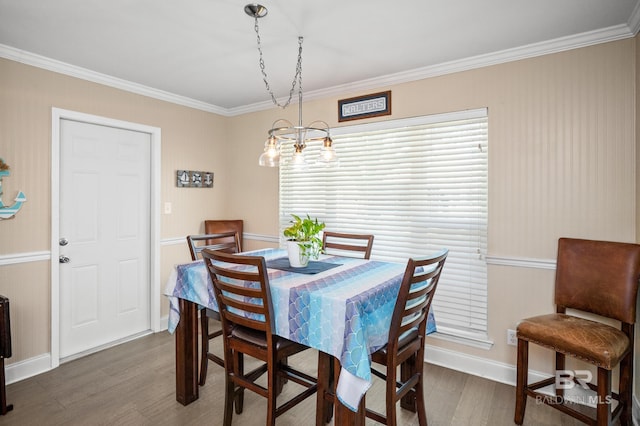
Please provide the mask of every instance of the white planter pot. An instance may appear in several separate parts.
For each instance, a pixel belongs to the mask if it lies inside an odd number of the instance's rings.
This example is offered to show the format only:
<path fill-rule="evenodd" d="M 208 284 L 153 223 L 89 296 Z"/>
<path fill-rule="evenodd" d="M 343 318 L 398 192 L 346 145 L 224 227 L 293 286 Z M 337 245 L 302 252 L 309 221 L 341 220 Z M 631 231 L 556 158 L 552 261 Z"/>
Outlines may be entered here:
<path fill-rule="evenodd" d="M 309 261 L 309 256 L 303 256 L 300 247 L 296 241 L 287 241 L 288 256 L 291 267 L 306 267 Z"/>

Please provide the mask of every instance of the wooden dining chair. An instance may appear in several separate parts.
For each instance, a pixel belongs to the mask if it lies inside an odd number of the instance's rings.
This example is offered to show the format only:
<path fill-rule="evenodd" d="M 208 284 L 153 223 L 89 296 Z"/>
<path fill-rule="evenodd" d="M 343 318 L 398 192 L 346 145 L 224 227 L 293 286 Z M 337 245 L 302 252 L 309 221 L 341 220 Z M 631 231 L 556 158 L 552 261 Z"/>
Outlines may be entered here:
<path fill-rule="evenodd" d="M 237 413 L 242 413 L 244 389 L 250 390 L 266 398 L 267 404 L 266 425 L 275 425 L 275 418 L 292 408 L 317 391 L 317 380 L 287 364 L 286 358 L 309 348 L 274 334 L 274 316 L 266 264 L 264 257 L 237 255 L 205 249 L 202 253 L 211 278 L 222 321 L 225 365 L 225 392 L 224 425 L 231 426 L 234 401 Z M 278 407 L 276 400 L 279 384 L 285 380 L 300 384 L 304 389 Z M 250 372 L 244 373 L 244 354 L 260 361 L 260 365 Z M 256 380 L 267 373 L 267 386 L 265 387 Z"/>
<path fill-rule="evenodd" d="M 524 419 L 527 397 L 531 396 L 587 424 L 600 426 L 613 424 L 618 417 L 622 426 L 632 424 L 632 398 L 634 327 L 636 316 L 636 304 L 640 274 L 640 245 L 627 243 L 559 238 L 555 282 L 556 313 L 524 319 L 517 326 L 517 381 L 514 423 L 521 425 Z M 555 373 L 554 377 L 528 384 L 528 352 L 529 342 L 555 351 Z M 597 384 L 590 383 L 588 379 L 565 369 L 567 356 L 592 364 L 597 368 Z M 620 325 L 614 326 L 598 321 L 592 316 L 586 320 L 580 312 L 584 312 L 616 320 Z M 587 405 L 591 402 L 596 405 L 595 418 L 571 402 Z M 612 370 L 619 365 L 618 393 L 612 392 Z M 585 394 L 565 395 L 564 390 L 575 387 L 586 392 L 596 391 L 596 395 Z M 537 390 L 550 385 L 555 385 L 555 396 Z M 612 412 L 612 400 L 617 400 L 618 404 Z"/>
<path fill-rule="evenodd" d="M 201 252 L 206 248 L 213 250 L 219 250 L 230 253 L 236 253 L 240 252 L 239 234 L 235 231 L 225 232 L 194 235 L 190 235 L 186 237 L 192 260 L 198 260 L 201 256 Z M 222 330 L 217 330 L 213 332 L 209 332 L 209 318 L 220 322 L 220 315 L 214 310 L 206 308 L 201 312 L 200 318 L 201 328 L 201 340 L 200 344 L 201 352 L 201 360 L 199 382 L 203 386 L 206 382 L 209 360 L 223 367 L 224 367 L 224 360 L 209 350 L 211 340 L 222 335 Z"/>
<path fill-rule="evenodd" d="M 424 378 L 423 368 L 424 364 L 424 349 L 428 314 L 448 252 L 444 249 L 428 257 L 409 259 L 401 285 L 390 325 L 388 343 L 371 355 L 372 362 L 386 367 L 386 374 L 372 367 L 372 373 L 386 382 L 386 416 L 371 409 L 366 409 L 366 416 L 377 422 L 388 425 L 397 425 L 396 408 L 399 399 L 402 407 L 418 413 L 419 426 L 427 426 L 427 421 L 423 386 Z M 396 376 L 400 366 L 400 378 Z"/>
<path fill-rule="evenodd" d="M 234 231 L 238 233 L 238 252 L 242 251 L 244 246 L 243 239 L 243 219 L 210 219 L 204 221 L 204 233 L 211 234 L 218 233 L 222 233 Z"/>
<path fill-rule="evenodd" d="M 325 231 L 323 234 L 323 243 L 322 248 L 324 253 L 329 254 L 336 254 L 353 257 L 355 256 L 369 259 L 371 255 L 374 235 L 366 234 L 341 233 L 337 232 Z"/>

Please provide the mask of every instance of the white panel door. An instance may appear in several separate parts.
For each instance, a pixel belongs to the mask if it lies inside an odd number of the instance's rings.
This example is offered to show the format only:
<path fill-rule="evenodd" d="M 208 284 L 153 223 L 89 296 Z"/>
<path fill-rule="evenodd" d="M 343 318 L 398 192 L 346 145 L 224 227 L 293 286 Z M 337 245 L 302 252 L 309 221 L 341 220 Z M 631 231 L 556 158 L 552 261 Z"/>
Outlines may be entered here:
<path fill-rule="evenodd" d="M 60 358 L 78 354 L 125 338 L 150 329 L 150 184 L 151 134 L 63 119 L 60 122 L 60 332 Z"/>

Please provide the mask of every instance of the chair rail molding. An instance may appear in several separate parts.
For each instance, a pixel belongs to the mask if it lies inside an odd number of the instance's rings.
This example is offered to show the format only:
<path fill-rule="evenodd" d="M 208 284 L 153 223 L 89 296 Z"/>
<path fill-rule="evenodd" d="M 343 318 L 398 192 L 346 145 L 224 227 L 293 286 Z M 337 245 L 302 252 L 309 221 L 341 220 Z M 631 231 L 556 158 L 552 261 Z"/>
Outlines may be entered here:
<path fill-rule="evenodd" d="M 487 264 L 491 265 L 495 265 L 516 267 L 540 269 L 556 269 L 556 259 L 540 259 L 536 258 L 514 257 L 507 256 L 487 255 L 486 260 Z"/>
<path fill-rule="evenodd" d="M 243 232 L 243 240 L 250 240 L 268 242 L 278 244 L 280 241 L 278 237 L 276 236 L 261 234 Z M 181 244 L 185 244 L 186 236 L 181 237 L 175 237 L 165 238 L 161 240 L 160 244 L 163 246 L 176 245 Z"/>
<path fill-rule="evenodd" d="M 8 265 L 24 263 L 50 260 L 51 256 L 51 251 L 37 251 L 39 252 L 16 253 L 5 255 L 0 255 L 0 266 L 4 266 Z"/>

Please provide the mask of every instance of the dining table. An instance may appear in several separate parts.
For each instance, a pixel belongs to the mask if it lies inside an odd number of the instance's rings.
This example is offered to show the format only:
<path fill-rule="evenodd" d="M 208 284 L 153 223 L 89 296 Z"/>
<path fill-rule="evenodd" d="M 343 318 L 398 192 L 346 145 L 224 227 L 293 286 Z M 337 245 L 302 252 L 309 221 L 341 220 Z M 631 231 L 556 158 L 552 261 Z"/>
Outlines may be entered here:
<path fill-rule="evenodd" d="M 241 253 L 246 255 L 263 256 L 266 262 L 277 335 L 318 350 L 318 374 L 319 392 L 335 393 L 335 425 L 364 425 L 364 396 L 372 382 L 370 354 L 386 344 L 392 315 L 406 265 L 401 263 L 322 254 L 303 268 L 292 268 L 288 261 L 286 249 L 268 248 Z M 176 400 L 185 406 L 198 399 L 198 310 L 204 307 L 217 309 L 212 283 L 203 261 L 199 260 L 174 266 L 166 285 L 165 292 L 170 304 L 168 330 L 175 335 L 176 377 Z M 427 333 L 435 332 L 435 320 L 430 312 Z M 323 396 L 318 398 L 317 410 L 326 410 Z M 340 370 L 336 385 L 334 376 Z M 328 421 L 332 414 L 323 417 Z"/>

